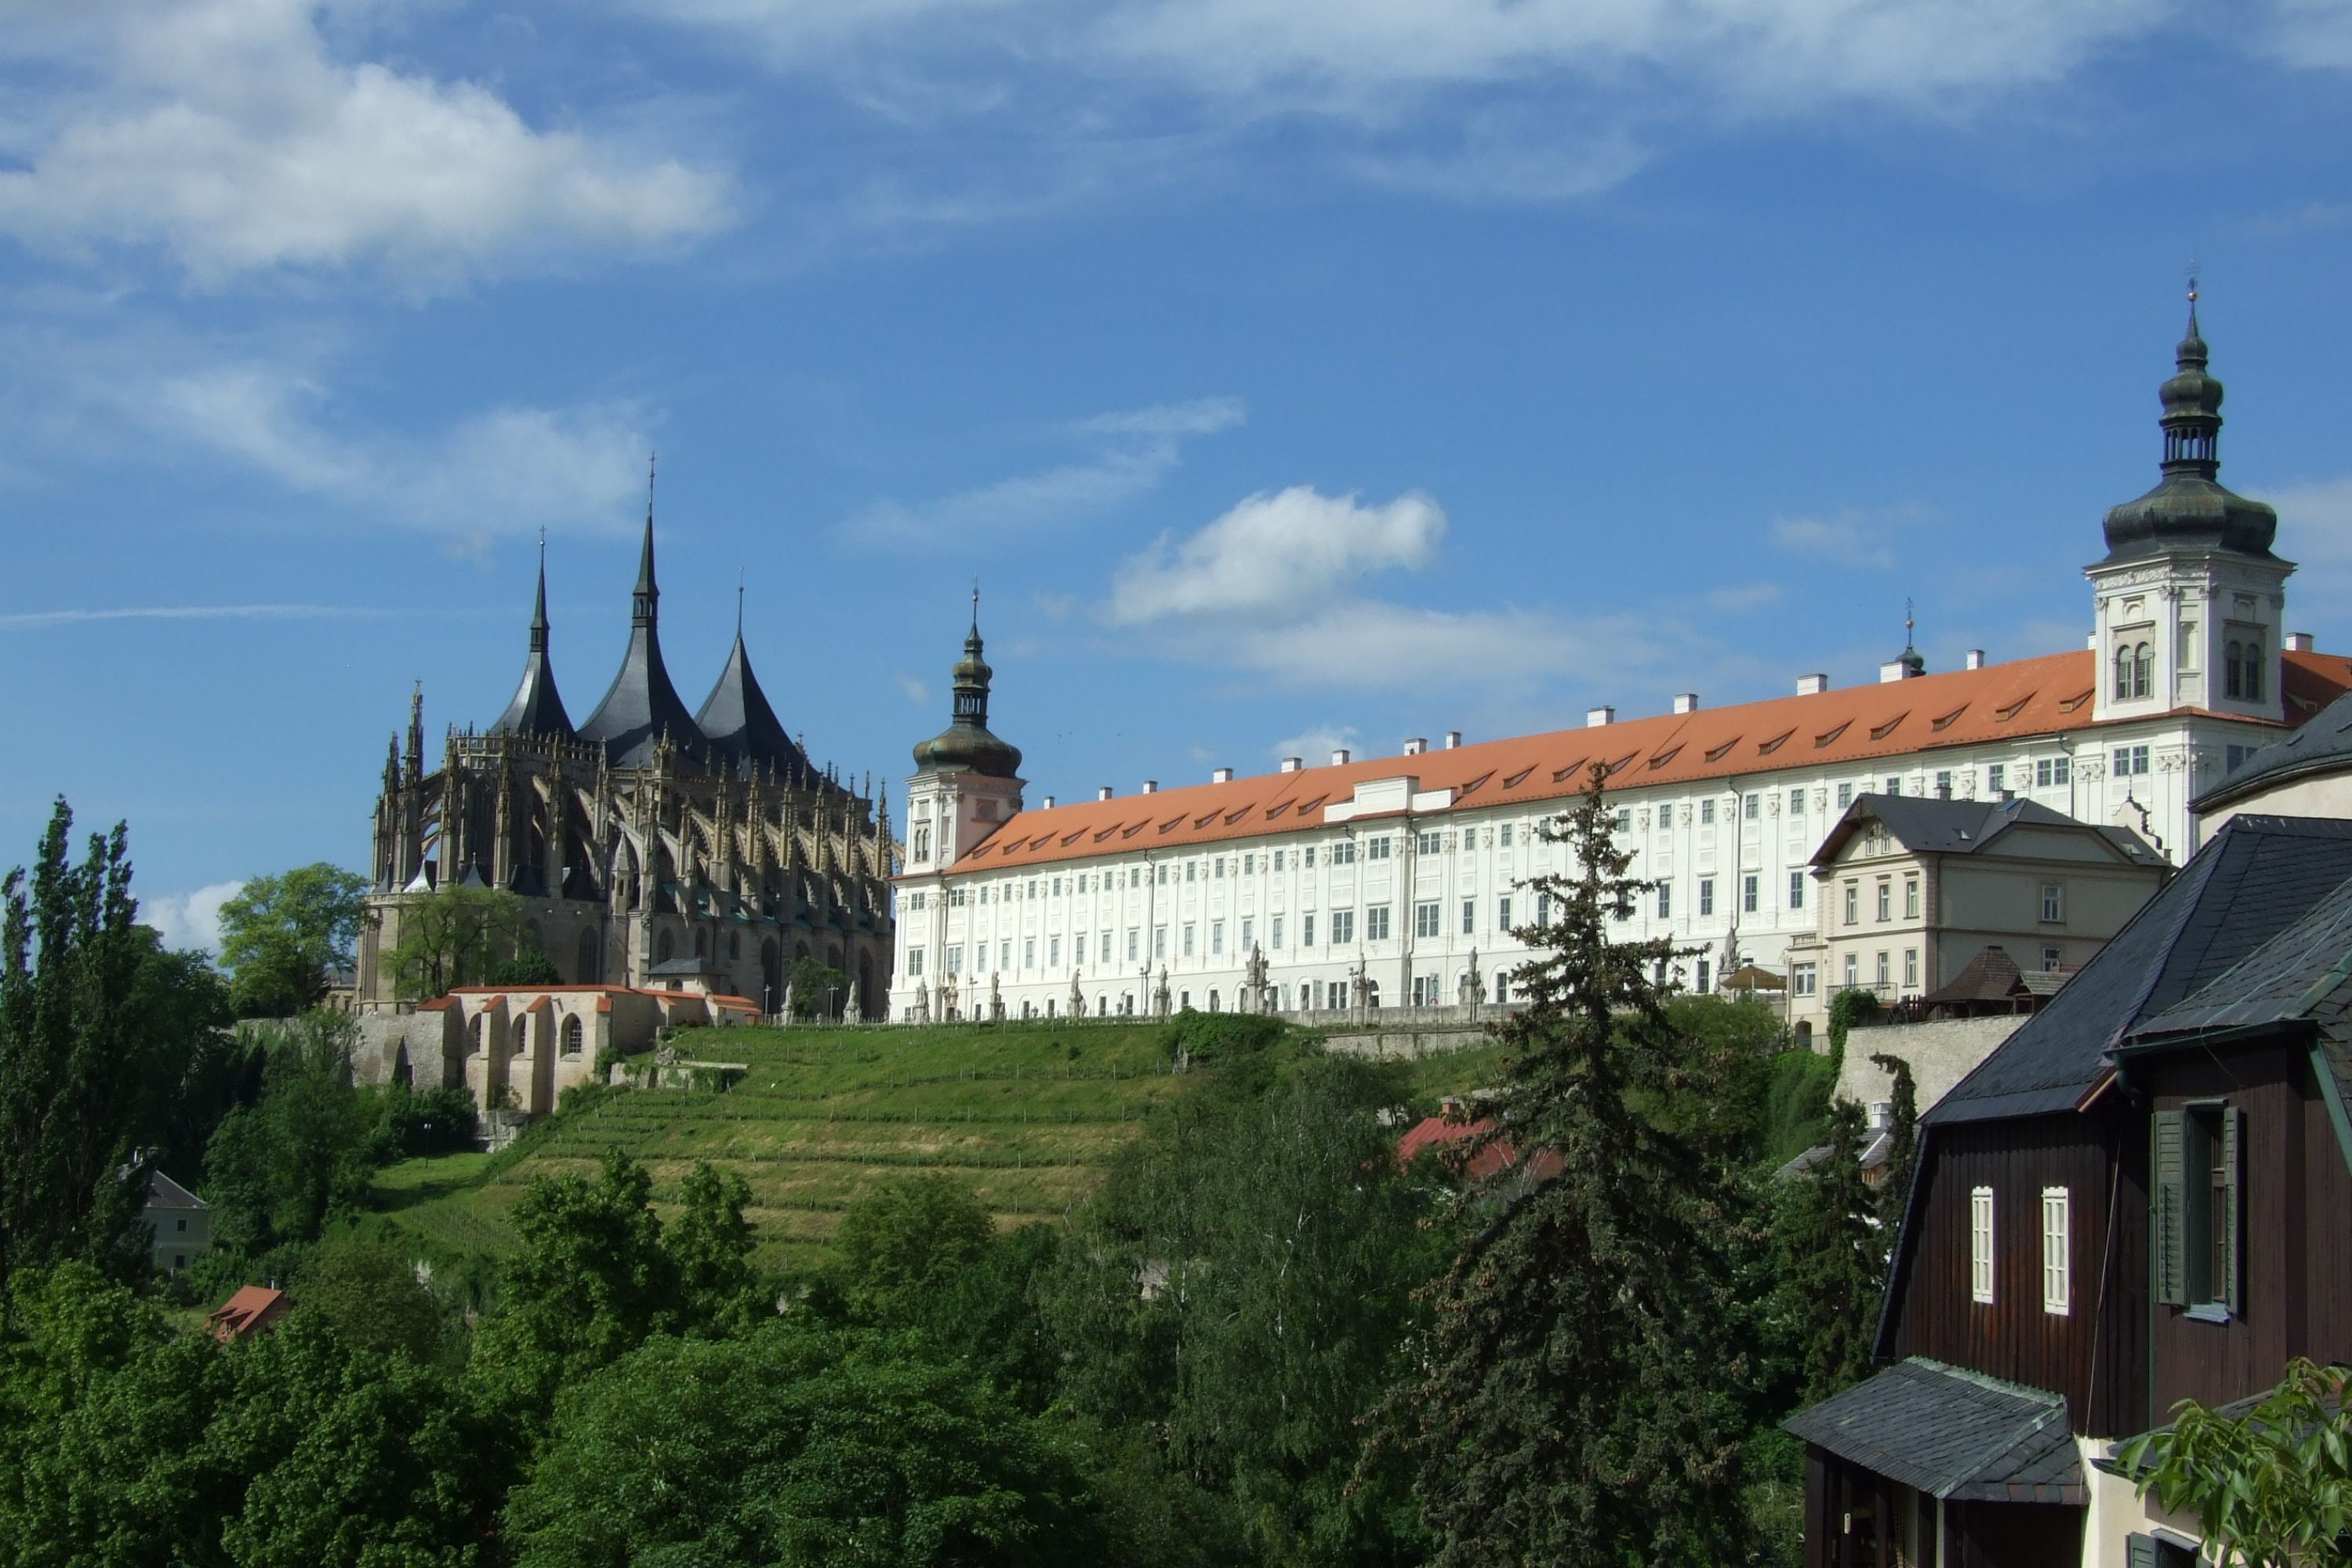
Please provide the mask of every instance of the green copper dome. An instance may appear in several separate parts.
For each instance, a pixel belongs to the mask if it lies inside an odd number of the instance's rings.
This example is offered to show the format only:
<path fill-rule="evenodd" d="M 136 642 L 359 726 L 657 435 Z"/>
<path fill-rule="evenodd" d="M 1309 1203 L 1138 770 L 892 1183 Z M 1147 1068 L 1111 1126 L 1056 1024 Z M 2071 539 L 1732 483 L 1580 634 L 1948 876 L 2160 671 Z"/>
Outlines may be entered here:
<path fill-rule="evenodd" d="M 963 657 L 952 667 L 953 705 L 951 722 L 945 731 L 912 749 L 918 769 L 927 772 L 961 772 L 1003 778 L 1016 777 L 1023 756 L 1019 749 L 993 735 L 987 727 L 987 705 L 992 671 L 982 657 L 982 640 L 977 626 L 977 594 L 975 590 L 973 621 L 963 647 Z"/>
<path fill-rule="evenodd" d="M 2218 483 L 2218 433 L 2221 424 L 2222 383 L 2207 371 L 2209 350 L 2200 332 L 2192 290 L 2188 331 L 2176 351 L 2176 374 L 2159 387 L 2164 448 L 2159 485 L 2141 497 L 2109 510 L 2105 523 L 2108 564 L 2184 549 L 2216 550 L 2269 559 L 2277 527 L 2277 514 L 2272 507 L 2237 495 Z"/>

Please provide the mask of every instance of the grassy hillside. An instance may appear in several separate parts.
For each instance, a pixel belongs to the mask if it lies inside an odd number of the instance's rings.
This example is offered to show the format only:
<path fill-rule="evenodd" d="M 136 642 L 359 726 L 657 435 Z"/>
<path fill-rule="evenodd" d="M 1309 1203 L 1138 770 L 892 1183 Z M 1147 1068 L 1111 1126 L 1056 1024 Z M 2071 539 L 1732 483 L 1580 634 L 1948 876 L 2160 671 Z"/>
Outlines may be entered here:
<path fill-rule="evenodd" d="M 407 1162 L 382 1173 L 375 1188 L 378 1210 L 430 1253 L 450 1259 L 506 1250 L 515 1240 L 505 1215 L 536 1174 L 591 1171 L 608 1147 L 618 1146 L 653 1168 L 658 1200 L 700 1159 L 740 1174 L 750 1185 L 762 1264 L 783 1267 L 816 1258 L 846 1205 L 875 1181 L 916 1169 L 948 1173 L 975 1191 L 1005 1226 L 1057 1215 L 1094 1184 L 1154 1108 L 1192 1090 L 1202 1075 L 1171 1073 L 1160 1024 L 1115 1021 L 856 1030 L 736 1029 L 689 1032 L 678 1040 L 681 1058 L 748 1064 L 748 1077 L 725 1094 L 675 1089 L 620 1091 L 583 1113 L 555 1118 L 510 1152 Z M 1413 1067 L 1415 1099 L 1426 1100 L 1491 1079 L 1496 1054 L 1487 1048 L 1431 1058 Z"/>

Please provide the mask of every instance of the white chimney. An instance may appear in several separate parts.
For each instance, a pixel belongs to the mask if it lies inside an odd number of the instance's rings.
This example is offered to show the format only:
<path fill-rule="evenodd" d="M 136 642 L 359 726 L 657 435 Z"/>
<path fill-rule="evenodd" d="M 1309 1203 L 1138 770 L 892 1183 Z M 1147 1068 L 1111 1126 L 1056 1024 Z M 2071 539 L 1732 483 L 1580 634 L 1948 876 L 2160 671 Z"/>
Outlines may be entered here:
<path fill-rule="evenodd" d="M 1234 771 L 1229 767 L 1221 767 L 1213 771 L 1212 783 L 1221 784 L 1232 782 Z"/>
<path fill-rule="evenodd" d="M 1829 678 L 1821 672 L 1799 676 L 1796 689 L 1798 696 L 1824 694 L 1829 689 Z"/>
<path fill-rule="evenodd" d="M 1673 711 L 1676 714 L 1687 714 L 1696 711 L 1699 707 L 1699 697 L 1696 692 L 1676 693 L 1673 701 Z"/>
<path fill-rule="evenodd" d="M 2086 636 L 2086 648 L 2094 652 L 2097 651 L 2099 640 L 2098 636 L 2095 632 Z"/>
<path fill-rule="evenodd" d="M 1587 710 L 1586 723 L 1588 728 L 1604 727 L 1614 721 L 1614 706 L 1599 706 Z"/>
<path fill-rule="evenodd" d="M 1463 732 L 1458 731 L 1447 731 L 1444 736 L 1444 748 L 1448 750 L 1459 749 L 1463 742 Z"/>
<path fill-rule="evenodd" d="M 1156 793 L 1159 786 L 1156 780 L 1145 780 L 1142 784 L 1141 793 L 1147 795 Z"/>
<path fill-rule="evenodd" d="M 1984 649 L 1979 648 L 1967 650 L 1964 659 L 1964 668 L 1970 670 L 1979 670 L 1985 668 L 1986 658 Z"/>
<path fill-rule="evenodd" d="M 1911 671 L 1906 660 L 1899 658 L 1882 663 L 1879 668 L 1879 679 L 1881 683 L 1895 683 L 1909 678 Z"/>
<path fill-rule="evenodd" d="M 1280 772 L 1284 773 L 1292 773 L 1301 771 L 1303 767 L 1303 758 L 1293 756 L 1281 759 Z"/>
<path fill-rule="evenodd" d="M 1106 802 L 1114 798 L 1114 793 L 1111 785 L 1098 786 L 1097 800 Z"/>
<path fill-rule="evenodd" d="M 1346 765 L 1350 760 L 1350 752 L 1343 747 L 1331 752 L 1331 766 Z"/>
<path fill-rule="evenodd" d="M 1402 753 L 1408 756 L 1424 753 L 1427 748 L 1426 737 L 1411 737 L 1404 741 Z"/>
<path fill-rule="evenodd" d="M 1054 808 L 1055 804 L 1055 797 L 1049 794 L 1043 797 L 1042 809 L 1050 810 Z"/>
<path fill-rule="evenodd" d="M 2289 651 L 2308 652 L 2314 651 L 2315 644 L 2314 635 L 2307 632 L 2293 632 L 2286 635 L 2284 647 Z"/>

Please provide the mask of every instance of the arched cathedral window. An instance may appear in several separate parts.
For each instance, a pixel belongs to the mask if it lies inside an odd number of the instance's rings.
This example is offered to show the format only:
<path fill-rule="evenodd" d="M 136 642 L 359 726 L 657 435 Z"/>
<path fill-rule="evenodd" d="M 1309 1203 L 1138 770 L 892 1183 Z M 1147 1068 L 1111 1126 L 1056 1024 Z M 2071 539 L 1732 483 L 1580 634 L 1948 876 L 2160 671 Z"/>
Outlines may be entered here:
<path fill-rule="evenodd" d="M 2151 695 L 2153 666 L 2151 644 L 2140 641 L 2133 649 L 2133 697 L 2145 698 Z"/>

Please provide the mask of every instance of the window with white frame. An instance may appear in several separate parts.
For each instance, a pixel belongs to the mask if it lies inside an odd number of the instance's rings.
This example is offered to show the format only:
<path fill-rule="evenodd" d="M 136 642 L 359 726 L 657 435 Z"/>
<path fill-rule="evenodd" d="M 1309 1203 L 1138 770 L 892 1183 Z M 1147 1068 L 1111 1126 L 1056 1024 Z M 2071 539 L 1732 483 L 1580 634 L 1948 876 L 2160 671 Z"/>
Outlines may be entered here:
<path fill-rule="evenodd" d="M 1255 923 L 1253 919 L 1245 918 L 1241 921 L 1239 951 L 1245 953 L 1252 951 L 1255 938 Z"/>
<path fill-rule="evenodd" d="M 1699 822 L 1703 825 L 1712 825 L 1716 819 L 1716 801 L 1711 797 L 1702 798 L 1699 804 Z"/>
<path fill-rule="evenodd" d="M 911 845 L 911 858 L 918 862 L 928 862 L 931 857 L 931 827 L 929 824 L 917 825 L 913 832 Z"/>
<path fill-rule="evenodd" d="M 1356 844 L 1351 840 L 1341 839 L 1330 845 L 1329 865 L 1335 866 L 1352 865 L 1356 858 Z"/>
<path fill-rule="evenodd" d="M 924 972 L 925 949 L 917 947 L 909 950 L 908 955 L 909 977 L 918 978 L 921 977 Z"/>
<path fill-rule="evenodd" d="M 1417 833 L 1416 845 L 1417 853 L 1423 856 L 1433 856 L 1440 854 L 1443 848 L 1443 833 L 1436 831 L 1425 830 Z"/>
<path fill-rule="evenodd" d="M 1656 890 L 1656 914 L 1659 919 L 1672 918 L 1672 884 L 1661 882 Z"/>
<path fill-rule="evenodd" d="M 1010 971 L 1012 964 L 1012 942 L 1010 939 L 1004 939 L 999 942 L 999 952 L 997 966 L 999 970 Z"/>
<path fill-rule="evenodd" d="M 1475 934 L 1475 900 L 1469 899 L 1464 899 L 1461 904 L 1461 931 L 1464 935 Z"/>
<path fill-rule="evenodd" d="M 1790 910 L 1802 911 L 1805 900 L 1806 873 L 1801 870 L 1793 870 L 1788 873 L 1788 907 Z"/>
<path fill-rule="evenodd" d="M 1811 963 L 1801 963 L 1792 965 L 1791 979 L 1791 988 L 1794 995 L 1807 997 L 1817 995 L 1817 966 Z"/>
<path fill-rule="evenodd" d="M 1916 919 L 1920 913 L 1920 881 L 1916 879 L 1906 879 L 1905 884 L 1905 915 L 1906 919 Z"/>
<path fill-rule="evenodd" d="M 1498 899 L 1497 914 L 1497 929 L 1507 933 L 1512 928 L 1512 899 L 1506 895 Z"/>
<path fill-rule="evenodd" d="M 1853 793 L 1853 784 L 1850 782 L 1840 784 L 1837 787 L 1837 805 L 1842 809 L 1851 805 Z"/>
<path fill-rule="evenodd" d="M 1656 827 L 1662 831 L 1670 830 L 1673 825 L 1673 806 L 1671 803 L 1662 803 L 1656 809 Z"/>
<path fill-rule="evenodd" d="M 1315 945 L 1315 925 L 1316 918 L 1313 913 L 1303 913 L 1301 919 L 1301 947 L 1311 950 Z"/>
<path fill-rule="evenodd" d="M 964 949 L 961 943 L 950 943 L 945 947 L 945 972 L 951 975 L 963 971 L 963 960 Z"/>
<path fill-rule="evenodd" d="M 1806 791 L 1801 787 L 1789 789 L 1787 806 L 1788 814 L 1792 817 L 1803 816 L 1806 808 Z"/>
<path fill-rule="evenodd" d="M 1759 909 L 1759 889 L 1760 878 L 1755 874 L 1746 874 L 1742 879 L 1742 913 L 1758 913 Z"/>
<path fill-rule="evenodd" d="M 1919 984 L 1919 949 L 1905 949 L 1903 984 L 1906 989 L 1916 989 Z"/>
<path fill-rule="evenodd" d="M 2069 1190 L 2062 1185 L 2042 1189 L 2042 1280 L 2044 1313 L 2063 1316 L 2070 1313 L 2071 1288 L 2070 1254 L 2071 1220 Z"/>
<path fill-rule="evenodd" d="M 1994 1192 L 1990 1186 L 1976 1186 L 1970 1192 L 1970 1284 L 1972 1302 L 1988 1305 L 1994 1301 L 1995 1279 L 1994 1258 Z"/>
<path fill-rule="evenodd" d="M 1278 952 L 1283 949 L 1285 931 L 1285 916 L 1277 914 L 1271 917 L 1269 936 L 1271 948 Z"/>
<path fill-rule="evenodd" d="M 1859 920 L 1859 900 L 1858 885 L 1854 882 L 1849 881 L 1843 884 L 1843 923 L 1848 926 L 1856 925 Z"/>
<path fill-rule="evenodd" d="M 2006 771 L 2004 763 L 1991 763 L 1987 765 L 1987 786 L 1989 791 L 1997 795 L 2006 787 L 2005 779 Z"/>
<path fill-rule="evenodd" d="M 1499 847 L 1507 848 L 1513 845 L 1513 824 L 1507 822 L 1499 825 L 1496 830 L 1497 836 L 1497 844 Z"/>
<path fill-rule="evenodd" d="M 960 886 L 949 889 L 948 905 L 950 909 L 962 908 L 967 904 L 967 889 Z"/>
<path fill-rule="evenodd" d="M 1188 921 L 1182 924 L 1181 930 L 1181 957 L 1188 959 L 1195 955 L 1196 949 L 1196 927 L 1193 922 Z"/>
<path fill-rule="evenodd" d="M 1440 935 L 1441 919 L 1439 904 L 1433 900 L 1415 904 L 1414 932 L 1417 939 L 1433 939 Z"/>
<path fill-rule="evenodd" d="M 1715 879 L 1710 877 L 1698 879 L 1698 914 L 1703 917 L 1710 916 L 1714 913 L 1715 899 Z"/>
<path fill-rule="evenodd" d="M 2058 883 L 2045 883 L 2041 886 L 2040 919 L 2042 923 L 2063 923 L 2064 920 L 2064 909 L 2063 886 Z"/>
<path fill-rule="evenodd" d="M 1380 942 L 1388 940 L 1391 934 L 1391 910 L 1390 905 L 1373 905 L 1365 910 L 1366 937 L 1368 941 Z"/>
<path fill-rule="evenodd" d="M 1858 953 L 1849 952 L 1843 955 L 1843 984 L 1848 988 L 1854 987 L 1858 983 Z"/>
<path fill-rule="evenodd" d="M 1368 838 L 1364 843 L 1366 859 L 1372 861 L 1385 860 L 1391 858 L 1391 841 L 1388 835 L 1381 835 Z"/>
<path fill-rule="evenodd" d="M 1213 956 L 1223 956 L 1224 950 L 1224 922 L 1221 921 L 1211 921 L 1210 931 L 1210 953 Z"/>
<path fill-rule="evenodd" d="M 1330 940 L 1333 946 L 1346 946 L 1354 940 L 1355 910 L 1341 910 L 1332 911 L 1330 918 Z"/>
<path fill-rule="evenodd" d="M 1875 896 L 1876 901 L 1875 917 L 1877 921 L 1885 922 L 1891 919 L 1891 881 L 1882 879 L 1876 884 Z"/>
<path fill-rule="evenodd" d="M 1155 960 L 1164 960 L 1167 956 L 1167 926 L 1163 923 L 1155 926 L 1153 931 L 1152 955 Z"/>
<path fill-rule="evenodd" d="M 1134 963 L 1139 957 L 1139 928 L 1130 927 L 1126 931 L 1126 960 Z"/>
<path fill-rule="evenodd" d="M 1049 936 L 1048 941 L 1047 967 L 1058 968 L 1061 962 L 1060 949 L 1061 942 L 1060 936 Z"/>
<path fill-rule="evenodd" d="M 1761 795 L 1750 792 L 1744 796 L 1743 805 L 1743 815 L 1746 819 L 1752 821 L 1759 819 L 1761 812 Z"/>

